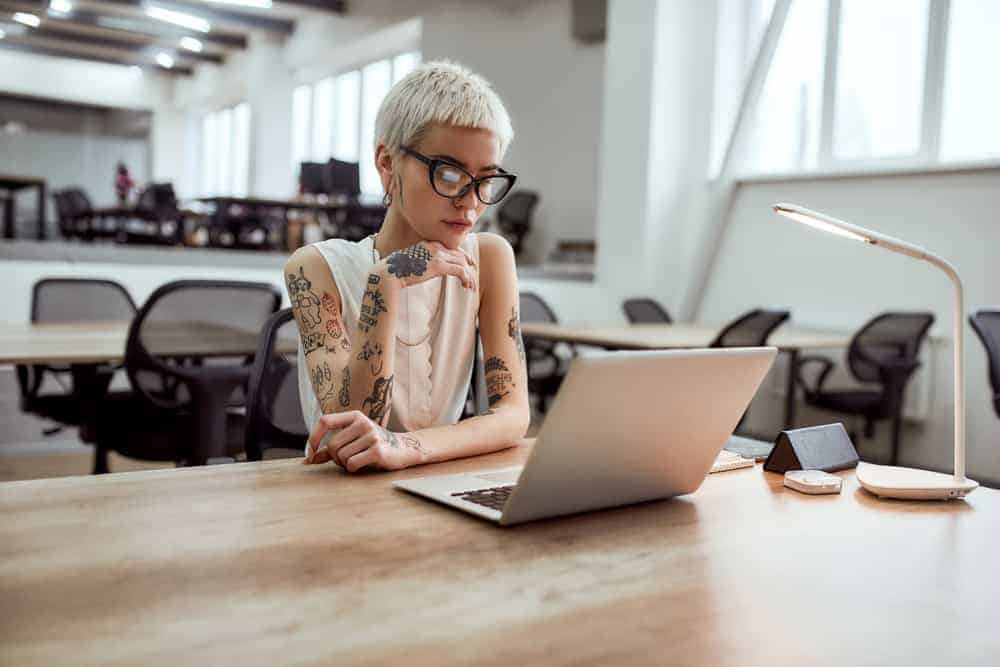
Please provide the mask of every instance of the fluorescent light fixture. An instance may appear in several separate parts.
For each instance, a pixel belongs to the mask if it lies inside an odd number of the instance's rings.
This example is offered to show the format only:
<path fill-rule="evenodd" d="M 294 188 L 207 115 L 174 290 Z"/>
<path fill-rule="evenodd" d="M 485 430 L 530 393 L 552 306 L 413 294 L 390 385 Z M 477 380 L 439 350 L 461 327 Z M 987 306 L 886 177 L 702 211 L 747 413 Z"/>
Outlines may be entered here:
<path fill-rule="evenodd" d="M 37 28 L 40 24 L 40 18 L 34 14 L 22 12 L 13 13 L 13 20 L 24 25 L 34 28 Z"/>
<path fill-rule="evenodd" d="M 794 204 L 780 203 L 772 207 L 776 213 L 811 227 L 877 246 L 927 262 L 939 268 L 951 279 L 954 288 L 953 307 L 954 389 L 954 474 L 950 475 L 905 467 L 876 465 L 860 463 L 857 470 L 857 479 L 862 486 L 879 497 L 906 499 L 938 499 L 961 498 L 977 488 L 978 483 L 965 477 L 966 459 L 964 352 L 964 294 L 961 280 L 954 267 L 944 259 L 920 247 L 890 236 L 873 231 Z"/>
<path fill-rule="evenodd" d="M 3 39 L 6 35 L 6 34 L 1 28 L 0 30 L 0 39 Z"/>
<path fill-rule="evenodd" d="M 233 5 L 246 7 L 264 9 L 272 9 L 272 0 L 206 0 L 211 3 Z"/>
<path fill-rule="evenodd" d="M 211 27 L 208 21 L 200 17 L 168 9 L 154 5 L 150 5 L 145 8 L 146 15 L 152 18 L 200 32 L 207 33 L 210 31 Z"/>
<path fill-rule="evenodd" d="M 67 14 L 71 12 L 73 8 L 72 3 L 68 0 L 50 0 L 48 11 L 59 14 Z"/>
<path fill-rule="evenodd" d="M 164 52 L 161 52 L 156 55 L 155 60 L 160 66 L 168 69 L 173 68 L 174 64 L 174 59 L 168 54 Z"/>
<path fill-rule="evenodd" d="M 200 53 L 203 49 L 203 45 L 201 41 L 192 37 L 186 36 L 181 38 L 180 43 L 181 47 L 189 51 Z"/>

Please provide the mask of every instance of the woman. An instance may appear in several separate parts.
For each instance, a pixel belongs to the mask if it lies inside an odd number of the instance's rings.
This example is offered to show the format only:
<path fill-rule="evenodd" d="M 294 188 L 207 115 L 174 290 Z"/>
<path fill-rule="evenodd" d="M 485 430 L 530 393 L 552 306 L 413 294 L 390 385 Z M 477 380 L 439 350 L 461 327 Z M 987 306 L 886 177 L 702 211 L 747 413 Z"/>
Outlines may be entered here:
<path fill-rule="evenodd" d="M 514 132 L 503 104 L 485 80 L 456 64 L 438 62 L 423 65 L 399 81 L 386 96 L 376 118 L 375 160 L 385 194 L 386 216 L 378 233 L 356 243 L 333 239 L 297 250 L 286 264 L 287 287 L 300 332 L 299 387 L 304 417 L 311 430 L 305 454 L 305 463 L 335 462 L 350 472 L 371 468 L 387 470 L 495 451 L 510 446 L 525 434 L 529 421 L 526 368 L 518 316 L 518 293 L 513 252 L 503 237 L 470 231 L 487 206 L 501 201 L 516 179 L 499 166 Z M 483 414 L 459 422 L 471 378 L 478 320 L 490 409 Z"/>

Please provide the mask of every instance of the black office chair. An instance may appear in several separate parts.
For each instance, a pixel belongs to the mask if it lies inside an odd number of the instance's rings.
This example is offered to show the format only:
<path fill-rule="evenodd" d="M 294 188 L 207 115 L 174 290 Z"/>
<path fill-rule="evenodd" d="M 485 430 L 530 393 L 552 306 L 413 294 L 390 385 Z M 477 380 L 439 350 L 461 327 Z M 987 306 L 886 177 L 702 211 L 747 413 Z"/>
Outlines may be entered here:
<path fill-rule="evenodd" d="M 73 196 L 73 189 L 64 189 L 52 193 L 53 200 L 55 205 L 60 233 L 64 238 L 89 240 L 91 236 L 91 217 L 89 209 L 81 212 L 78 200 Z"/>
<path fill-rule="evenodd" d="M 130 219 L 118 231 L 118 238 L 127 242 L 140 242 L 162 244 L 175 244 L 181 242 L 184 236 L 184 214 L 179 208 L 177 199 L 171 183 L 155 183 L 149 185 L 140 193 L 138 201 Z"/>
<path fill-rule="evenodd" d="M 662 308 L 653 298 L 631 298 L 624 301 L 622 306 L 627 319 L 631 324 L 642 323 L 669 324 L 672 323 L 672 319 L 667 311 Z"/>
<path fill-rule="evenodd" d="M 133 390 L 127 395 L 109 397 L 98 412 L 94 431 L 99 461 L 109 450 L 142 460 L 171 461 L 185 465 L 201 465 L 215 458 L 234 456 L 244 449 L 243 416 L 239 411 L 250 374 L 253 353 L 246 350 L 246 340 L 256 341 L 268 317 L 279 308 L 282 293 L 269 283 L 227 281 L 181 280 L 158 287 L 142 307 L 130 327 L 126 346 L 125 365 Z M 107 464 L 95 465 L 98 470 Z"/>
<path fill-rule="evenodd" d="M 516 256 L 521 254 L 524 238 L 531 229 L 533 212 L 539 201 L 539 196 L 536 192 L 519 189 L 507 195 L 499 205 L 497 211 L 497 223 L 500 234 L 510 242 Z"/>
<path fill-rule="evenodd" d="M 58 432 L 64 426 L 79 426 L 87 413 L 92 397 L 103 395 L 111 381 L 116 367 L 109 365 L 58 366 L 34 364 L 17 366 L 16 372 L 20 390 L 22 411 L 57 422 L 63 426 L 43 431 L 48 435 Z M 88 322 L 113 321 L 130 322 L 135 315 L 136 307 L 130 295 L 122 285 L 110 280 L 75 278 L 48 278 L 37 281 L 33 287 L 31 303 L 31 323 Z M 63 392 L 41 393 L 42 385 L 47 376 L 63 387 Z"/>
<path fill-rule="evenodd" d="M 865 417 L 865 438 L 873 438 L 875 421 L 893 418 L 891 466 L 897 463 L 902 421 L 902 411 L 906 385 L 921 363 L 917 360 L 921 346 L 934 320 L 934 314 L 927 312 L 887 312 L 877 316 L 864 325 L 853 337 L 847 352 L 847 367 L 854 379 L 862 383 L 879 385 L 878 389 L 825 390 L 822 386 L 835 364 L 827 358 L 820 356 L 801 357 L 796 367 L 797 384 L 803 388 L 806 403 L 818 408 Z M 818 375 L 810 383 L 802 370 L 812 364 L 819 364 Z"/>
<path fill-rule="evenodd" d="M 969 319 L 971 326 L 982 342 L 987 353 L 988 377 L 993 392 L 993 407 L 1000 418 L 1000 309 L 981 309 L 971 315 Z"/>
<path fill-rule="evenodd" d="M 724 328 L 710 344 L 711 348 L 728 347 L 753 347 L 764 346 L 772 332 L 790 318 L 789 310 L 775 310 L 755 309 L 739 317 Z"/>
<path fill-rule="evenodd" d="M 268 458 L 301 457 L 309 431 L 303 420 L 298 390 L 297 329 L 292 310 L 288 308 L 276 312 L 269 318 L 262 331 L 251 373 L 247 396 L 244 446 L 248 462 L 263 460 L 265 450 L 272 450 L 280 456 L 268 455 Z"/>
<path fill-rule="evenodd" d="M 531 338 L 524 340 L 524 345 L 527 364 L 529 395 L 536 397 L 539 412 L 544 414 L 552 397 L 556 394 L 567 370 L 565 359 L 556 352 L 557 346 L 555 342 Z M 519 296 L 520 322 L 543 322 L 558 323 L 555 314 L 542 298 L 531 292 L 521 292 Z M 576 351 L 574 346 L 569 346 L 571 356 L 575 356 Z"/>

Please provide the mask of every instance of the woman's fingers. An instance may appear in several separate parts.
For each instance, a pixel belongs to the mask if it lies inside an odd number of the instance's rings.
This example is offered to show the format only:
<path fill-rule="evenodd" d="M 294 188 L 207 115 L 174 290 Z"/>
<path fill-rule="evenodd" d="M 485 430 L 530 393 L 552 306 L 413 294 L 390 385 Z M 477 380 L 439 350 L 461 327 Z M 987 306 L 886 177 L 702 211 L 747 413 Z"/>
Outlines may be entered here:
<path fill-rule="evenodd" d="M 309 462 L 315 462 L 316 456 L 321 449 L 322 441 L 327 434 L 338 429 L 344 428 L 354 421 L 356 413 L 350 412 L 348 413 L 333 413 L 322 415 L 317 421 L 310 432 L 307 444 L 307 453 L 306 460 Z"/>
<path fill-rule="evenodd" d="M 365 467 L 376 464 L 378 459 L 374 448 L 370 447 L 360 452 L 355 454 L 349 458 L 346 462 L 345 468 L 348 472 L 353 473 L 358 471 Z"/>
<path fill-rule="evenodd" d="M 335 452 L 335 461 L 344 468 L 347 469 L 347 463 L 353 456 L 370 448 L 378 443 L 378 438 L 370 433 L 366 434 L 348 443 Z"/>

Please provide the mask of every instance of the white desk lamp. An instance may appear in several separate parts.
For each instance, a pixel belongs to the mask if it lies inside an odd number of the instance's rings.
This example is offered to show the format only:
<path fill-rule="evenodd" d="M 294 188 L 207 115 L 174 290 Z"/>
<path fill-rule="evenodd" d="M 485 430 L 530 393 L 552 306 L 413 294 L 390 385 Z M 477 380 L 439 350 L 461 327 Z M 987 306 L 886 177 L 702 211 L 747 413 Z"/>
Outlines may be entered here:
<path fill-rule="evenodd" d="M 911 468 L 858 463 L 857 479 L 864 488 L 877 496 L 904 499 L 942 499 L 961 498 L 978 487 L 978 483 L 965 477 L 965 450 L 964 341 L 964 301 L 962 283 L 955 269 L 950 263 L 918 246 L 831 217 L 793 204 L 779 203 L 772 207 L 776 213 L 811 227 L 883 248 L 929 262 L 945 272 L 954 284 L 954 303 L 953 326 L 954 350 L 954 474 L 950 475 Z"/>

